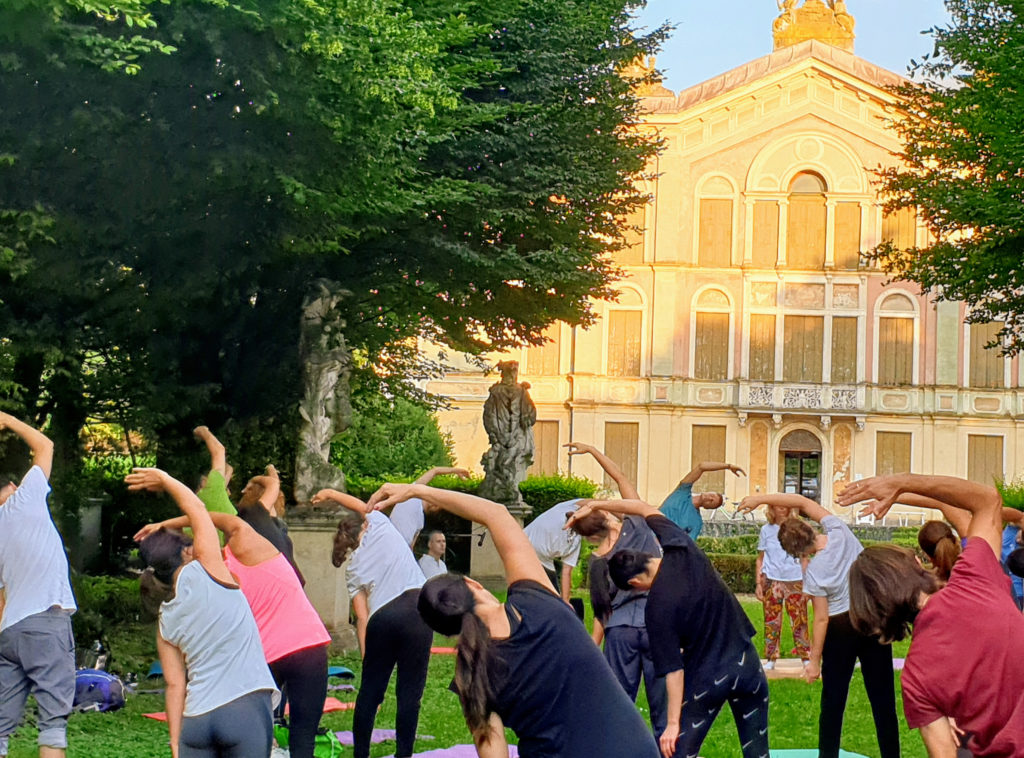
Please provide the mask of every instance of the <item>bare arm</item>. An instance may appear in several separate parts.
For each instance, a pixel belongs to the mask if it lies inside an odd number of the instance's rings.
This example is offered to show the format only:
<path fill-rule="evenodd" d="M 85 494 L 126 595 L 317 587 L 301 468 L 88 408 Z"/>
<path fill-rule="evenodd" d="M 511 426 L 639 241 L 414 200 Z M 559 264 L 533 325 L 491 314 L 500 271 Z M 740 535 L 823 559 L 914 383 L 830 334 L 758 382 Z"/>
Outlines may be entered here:
<path fill-rule="evenodd" d="M 223 560 L 217 530 L 204 505 L 188 487 L 161 470 L 153 468 L 136 468 L 125 479 L 130 491 L 141 491 L 164 492 L 171 496 L 178 506 L 189 518 L 193 531 L 193 547 L 196 558 L 211 577 L 227 586 L 236 586 L 235 581 Z"/>
<path fill-rule="evenodd" d="M 832 514 L 815 501 L 798 494 L 777 493 L 775 494 L 757 494 L 745 496 L 737 507 L 737 512 L 751 512 L 762 505 L 778 506 L 797 510 L 809 518 L 820 523 L 822 519 Z"/>
<path fill-rule="evenodd" d="M 604 626 L 600 619 L 595 617 L 593 623 L 593 629 L 591 636 L 597 646 L 600 647 L 604 640 Z"/>
<path fill-rule="evenodd" d="M 812 604 L 814 616 L 809 662 L 804 671 L 804 677 L 809 683 L 820 677 L 822 655 L 827 629 L 829 616 L 828 612 L 829 608 L 828 599 L 824 597 L 812 596 Z"/>
<path fill-rule="evenodd" d="M 443 475 L 454 475 L 464 479 L 469 477 L 470 473 L 467 469 L 456 467 L 433 467 L 420 476 L 414 483 L 426 485 L 430 483 L 436 476 Z"/>
<path fill-rule="evenodd" d="M 179 744 L 186 691 L 186 673 L 183 655 L 179 649 L 164 639 L 158 629 L 157 634 L 157 645 L 159 658 L 166 685 L 165 696 L 165 707 L 167 718 L 170 745 L 173 758 L 178 758 Z"/>
<path fill-rule="evenodd" d="M 30 449 L 33 459 L 32 465 L 40 468 L 48 480 L 52 471 L 53 449 L 53 443 L 45 434 L 7 413 L 0 413 L 0 430 L 7 429 L 15 433 Z"/>
<path fill-rule="evenodd" d="M 260 504 L 269 512 L 274 506 L 281 491 L 281 482 L 276 468 L 272 465 L 266 466 L 266 474 L 260 476 L 254 477 L 254 481 L 262 487 L 263 491 L 259 499 Z"/>
<path fill-rule="evenodd" d="M 351 511 L 364 516 L 373 508 L 355 497 L 338 491 L 333 489 L 322 489 L 311 497 L 311 504 L 317 504 L 328 501 L 332 501 Z"/>
<path fill-rule="evenodd" d="M 659 744 L 662 754 L 666 758 L 672 758 L 676 749 L 676 745 L 680 732 L 680 716 L 683 704 L 684 688 L 684 671 L 680 669 L 666 675 L 665 679 L 667 694 L 667 721 L 666 728 L 659 740 Z"/>
<path fill-rule="evenodd" d="M 645 518 L 649 516 L 662 515 L 660 510 L 641 500 L 636 499 L 628 500 L 610 500 L 580 499 L 577 510 L 567 519 L 566 528 L 570 527 L 579 520 L 595 510 L 599 510 L 622 515 L 637 515 Z"/>
<path fill-rule="evenodd" d="M 209 453 L 211 461 L 210 470 L 220 472 L 228 482 L 229 477 L 227 469 L 226 454 L 224 446 L 213 434 L 207 426 L 198 426 L 192 431 L 196 439 L 204 443 Z"/>
<path fill-rule="evenodd" d="M 561 598 L 567 603 L 569 603 L 571 595 L 572 572 L 574 567 L 570 565 L 563 563 L 561 571 Z"/>
<path fill-rule="evenodd" d="M 700 463 L 693 469 L 681 480 L 680 484 L 692 484 L 699 480 L 704 474 L 717 471 L 726 470 L 736 475 L 742 476 L 746 473 L 739 467 L 733 464 L 722 462 L 707 462 Z"/>
<path fill-rule="evenodd" d="M 921 736 L 930 758 L 956 758 L 957 748 L 953 735 L 952 726 L 948 718 L 942 717 L 920 729 Z"/>
<path fill-rule="evenodd" d="M 481 739 L 474 738 L 475 746 L 479 758 L 508 758 L 509 751 L 502 719 L 497 713 L 491 712 L 488 721 L 489 731 L 486 737 Z"/>
<path fill-rule="evenodd" d="M 997 558 L 1001 555 L 1002 501 L 996 488 L 953 477 L 900 474 L 869 478 L 849 484 L 838 497 L 839 505 L 850 506 L 867 501 L 875 501 L 863 509 L 861 513 L 870 513 L 880 518 L 884 516 L 895 502 L 903 502 L 906 494 L 925 496 L 970 512 L 971 518 L 966 537 L 979 537 L 988 542 Z"/>
<path fill-rule="evenodd" d="M 366 632 L 369 615 L 367 597 L 365 592 L 358 592 L 352 599 L 353 610 L 356 617 L 356 630 L 358 643 L 361 657 L 365 657 L 366 641 Z"/>
<path fill-rule="evenodd" d="M 370 499 L 370 506 L 381 510 L 413 497 L 419 497 L 426 503 L 487 527 L 503 562 L 507 580 L 510 584 L 522 580 L 533 580 L 555 592 L 545 571 L 528 539 L 517 521 L 504 506 L 472 495 L 421 485 L 384 484 Z"/>
<path fill-rule="evenodd" d="M 245 565 L 255 565 L 275 557 L 279 552 L 273 545 L 238 516 L 219 512 L 208 512 L 210 519 L 216 528 L 226 536 L 228 545 L 235 557 Z M 139 542 L 160 529 L 183 529 L 192 525 L 189 516 L 181 516 L 156 523 L 146 525 L 135 534 L 134 541 Z"/>
<path fill-rule="evenodd" d="M 590 454 L 598 463 L 610 478 L 615 481 L 621 497 L 628 500 L 640 500 L 639 495 L 634 483 L 629 480 L 618 465 L 602 452 L 590 445 L 576 442 L 571 442 L 564 446 L 568 449 L 568 455 Z"/>

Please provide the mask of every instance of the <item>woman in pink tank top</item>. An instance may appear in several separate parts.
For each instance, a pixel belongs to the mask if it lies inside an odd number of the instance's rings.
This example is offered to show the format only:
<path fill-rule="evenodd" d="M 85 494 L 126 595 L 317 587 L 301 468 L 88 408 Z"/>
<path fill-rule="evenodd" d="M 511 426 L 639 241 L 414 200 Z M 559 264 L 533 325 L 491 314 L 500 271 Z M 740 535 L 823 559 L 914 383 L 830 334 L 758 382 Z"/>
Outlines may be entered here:
<path fill-rule="evenodd" d="M 327 647 L 332 639 L 305 594 L 294 569 L 282 553 L 238 516 L 210 512 L 210 516 L 215 526 L 226 535 L 225 563 L 238 582 L 255 618 L 265 656 L 278 687 L 290 706 L 289 752 L 295 758 L 312 758 L 315 739 L 326 695 L 327 677 Z M 182 528 L 189 525 L 187 516 L 144 527 L 136 536 L 136 541 L 161 528 Z"/>

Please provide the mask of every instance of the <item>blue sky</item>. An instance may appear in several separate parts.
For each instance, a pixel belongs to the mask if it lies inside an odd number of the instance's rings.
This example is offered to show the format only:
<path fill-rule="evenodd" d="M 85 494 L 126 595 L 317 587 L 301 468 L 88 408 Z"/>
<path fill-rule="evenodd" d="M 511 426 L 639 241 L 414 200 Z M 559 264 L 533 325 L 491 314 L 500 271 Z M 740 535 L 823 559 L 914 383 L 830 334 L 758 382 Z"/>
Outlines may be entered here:
<path fill-rule="evenodd" d="M 772 52 L 771 24 L 779 12 L 775 0 L 649 0 L 648 5 L 638 16 L 638 25 L 652 28 L 666 21 L 677 27 L 657 57 L 657 66 L 665 75 L 665 86 L 678 91 Z M 910 59 L 931 51 L 930 38 L 922 35 L 921 31 L 946 22 L 948 17 L 942 0 L 847 0 L 848 11 L 856 18 L 856 55 L 895 72 L 905 74 Z"/>

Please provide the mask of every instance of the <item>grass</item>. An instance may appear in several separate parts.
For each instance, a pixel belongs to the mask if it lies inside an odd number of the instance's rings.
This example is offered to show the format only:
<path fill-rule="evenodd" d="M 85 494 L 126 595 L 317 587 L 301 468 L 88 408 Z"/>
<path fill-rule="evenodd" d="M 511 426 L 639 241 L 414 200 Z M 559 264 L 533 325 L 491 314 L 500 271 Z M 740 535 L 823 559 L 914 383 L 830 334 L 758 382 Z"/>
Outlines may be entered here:
<path fill-rule="evenodd" d="M 115 713 L 73 714 L 69 724 L 69 758 L 151 758 L 168 755 L 166 725 L 143 717 L 143 713 L 163 710 L 163 696 L 155 694 L 131 695 L 125 708 Z M 432 735 L 434 740 L 417 740 L 416 751 L 425 751 L 471 741 L 454 694 L 447 690 L 454 673 L 454 656 L 434 655 L 432 659 L 420 717 L 419 735 Z M 773 748 L 808 748 L 816 745 L 818 705 L 821 685 L 791 680 L 771 681 L 771 744 Z M 875 733 L 859 670 L 853 677 L 844 728 L 843 748 L 872 758 L 878 755 Z M 111 640 L 115 669 L 144 671 L 156 656 L 152 625 L 132 625 Z M 738 739 L 730 710 L 725 708 L 713 727 L 702 750 L 703 758 L 732 758 L 739 755 Z M 36 756 L 36 730 L 24 724 L 12 739 L 10 758 L 31 758 Z M 926 753 L 918 733 L 907 730 L 901 714 L 903 758 L 926 758 Z M 751 598 L 740 598 L 744 608 L 759 633 L 754 642 L 763 656 L 763 616 L 761 604 Z M 377 719 L 377 727 L 394 728 L 396 712 L 393 681 Z M 333 730 L 347 730 L 352 728 L 352 711 L 325 715 L 322 725 Z M 358 673 L 360 662 L 357 656 L 334 658 L 331 662 L 349 667 Z M 372 747 L 371 757 L 392 755 L 394 742 Z M 782 638 L 782 651 L 793 648 L 788 622 Z M 906 654 L 907 642 L 896 646 L 895 655 L 902 658 Z M 354 700 L 354 693 L 331 693 L 343 700 Z M 141 689 L 159 686 L 160 679 L 140 684 Z M 642 690 L 638 705 L 647 716 L 646 702 Z M 27 724 L 35 724 L 34 707 L 30 705 Z M 898 698 L 899 676 L 895 674 Z M 437 644 L 451 644 L 440 639 Z"/>

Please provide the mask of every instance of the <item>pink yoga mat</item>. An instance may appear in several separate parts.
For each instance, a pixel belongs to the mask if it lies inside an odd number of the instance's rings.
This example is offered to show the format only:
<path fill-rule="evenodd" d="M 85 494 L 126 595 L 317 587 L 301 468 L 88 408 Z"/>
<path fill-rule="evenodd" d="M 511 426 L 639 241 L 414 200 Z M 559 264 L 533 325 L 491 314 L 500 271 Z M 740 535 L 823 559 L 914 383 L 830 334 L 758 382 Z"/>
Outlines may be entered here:
<path fill-rule="evenodd" d="M 377 744 L 387 741 L 394 741 L 398 738 L 395 730 L 385 729 L 373 729 L 370 741 L 373 744 Z M 342 745 L 350 746 L 354 745 L 354 736 L 352 731 L 339 731 L 334 733 Z M 416 740 L 434 740 L 434 736 L 424 735 L 416 735 Z"/>
<path fill-rule="evenodd" d="M 424 752 L 415 754 L 418 758 L 477 758 L 478 754 L 474 745 L 457 745 L 452 747 Z M 518 751 L 516 745 L 509 745 L 509 758 L 518 758 Z"/>

